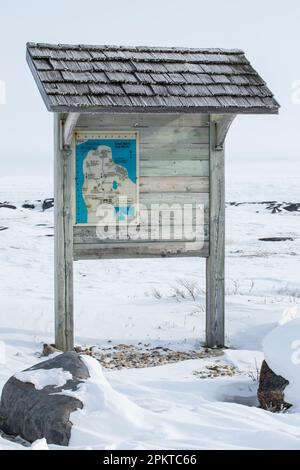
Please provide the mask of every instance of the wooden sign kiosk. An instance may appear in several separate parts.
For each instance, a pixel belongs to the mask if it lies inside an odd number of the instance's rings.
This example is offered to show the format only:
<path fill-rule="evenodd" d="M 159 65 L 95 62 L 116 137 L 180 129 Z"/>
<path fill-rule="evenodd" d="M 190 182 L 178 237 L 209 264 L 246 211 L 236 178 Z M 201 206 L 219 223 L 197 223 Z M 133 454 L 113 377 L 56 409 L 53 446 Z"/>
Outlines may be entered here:
<path fill-rule="evenodd" d="M 27 48 L 27 61 L 48 110 L 54 112 L 55 172 L 55 296 L 56 347 L 63 350 L 74 349 L 73 302 L 73 259 L 179 256 L 206 257 L 206 345 L 211 347 L 224 345 L 224 242 L 225 211 L 224 190 L 224 143 L 227 132 L 235 116 L 242 113 L 261 114 L 278 113 L 279 106 L 268 88 L 240 50 L 61 45 L 38 44 L 28 43 Z M 97 212 L 97 206 L 106 205 L 113 208 L 114 217 L 119 220 L 116 232 L 110 232 L 109 223 L 102 223 L 104 211 Z M 204 209 L 198 218 L 191 211 L 186 219 L 181 210 L 183 206 L 193 210 L 199 208 Z M 179 234 L 184 224 L 194 230 L 192 239 Z M 164 238 L 161 232 L 170 225 L 170 219 L 174 225 Z M 130 219 L 130 231 L 123 223 Z M 165 217 L 166 213 L 172 216 L 167 223 Z"/>

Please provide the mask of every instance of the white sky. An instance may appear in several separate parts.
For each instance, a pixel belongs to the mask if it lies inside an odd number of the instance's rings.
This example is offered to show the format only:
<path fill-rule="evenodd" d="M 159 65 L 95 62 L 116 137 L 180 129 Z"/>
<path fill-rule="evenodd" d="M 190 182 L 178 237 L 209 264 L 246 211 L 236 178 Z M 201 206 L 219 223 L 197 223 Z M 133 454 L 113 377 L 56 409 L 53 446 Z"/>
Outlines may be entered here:
<path fill-rule="evenodd" d="M 146 0 L 114 0 L 110 1 L 96 0 L 53 0 L 45 2 L 39 0 L 9 1 L 0 0 L 0 80 L 6 81 L 7 103 L 0 106 L 0 156 L 1 174 L 26 171 L 33 163 L 46 174 L 52 171 L 52 116 L 46 110 L 25 60 L 25 45 L 27 41 L 37 42 L 172 46 L 242 48 L 253 65 L 265 80 L 282 107 L 279 116 L 238 116 L 232 127 L 227 140 L 227 159 L 231 162 L 236 158 L 243 159 L 246 166 L 252 160 L 268 159 L 273 162 L 290 157 L 297 158 L 300 153 L 299 125 L 300 106 L 292 103 L 292 83 L 300 78 L 299 26 L 300 20 L 300 2 L 296 0 L 252 0 L 248 2 L 240 0 Z"/>

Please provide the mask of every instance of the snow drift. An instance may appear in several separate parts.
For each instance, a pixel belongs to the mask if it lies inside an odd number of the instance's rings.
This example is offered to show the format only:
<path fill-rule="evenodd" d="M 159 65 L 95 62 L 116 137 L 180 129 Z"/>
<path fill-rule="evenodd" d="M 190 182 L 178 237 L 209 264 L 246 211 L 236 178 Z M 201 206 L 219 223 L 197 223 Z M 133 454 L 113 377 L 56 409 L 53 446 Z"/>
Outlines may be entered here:
<path fill-rule="evenodd" d="M 140 439 L 145 438 L 145 434 L 149 434 L 159 427 L 159 423 L 154 423 L 156 417 L 153 413 L 143 409 L 131 401 L 125 396 L 119 392 L 113 389 L 103 374 L 101 366 L 97 360 L 88 356 L 80 356 L 89 370 L 90 378 L 81 384 L 77 391 L 63 392 L 65 394 L 71 395 L 79 399 L 84 405 L 83 409 L 77 411 L 72 413 L 70 418 L 73 424 L 69 446 L 90 446 L 99 444 L 99 441 L 108 443 L 113 441 L 117 444 L 123 441 L 129 435 L 135 439 Z"/>
<path fill-rule="evenodd" d="M 266 362 L 273 371 L 274 372 L 289 381 L 289 386 L 288 384 L 285 390 L 285 400 L 289 403 L 293 404 L 293 411 L 300 411 L 300 318 L 296 318 L 278 326 L 267 335 L 263 341 L 263 348 Z"/>

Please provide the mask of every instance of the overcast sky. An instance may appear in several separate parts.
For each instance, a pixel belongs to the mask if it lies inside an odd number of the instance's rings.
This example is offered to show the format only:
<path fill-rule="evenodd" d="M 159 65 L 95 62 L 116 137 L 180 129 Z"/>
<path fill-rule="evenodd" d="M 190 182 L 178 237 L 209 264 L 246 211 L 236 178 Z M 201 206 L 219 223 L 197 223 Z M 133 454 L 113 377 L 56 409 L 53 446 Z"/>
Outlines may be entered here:
<path fill-rule="evenodd" d="M 282 107 L 279 116 L 238 116 L 231 129 L 227 141 L 227 158 L 232 160 L 238 157 L 246 161 L 264 159 L 276 160 L 300 156 L 300 106 L 292 103 L 292 83 L 300 78 L 299 28 L 300 20 L 300 2 L 296 0 L 253 0 L 249 2 L 238 0 L 146 0 L 114 0 L 110 1 L 96 0 L 52 0 L 48 2 L 37 0 L 11 1 L 1 2 L 0 49 L 0 79 L 6 83 L 7 101 L 5 105 L 0 105 L 0 161 L 2 174 L 9 173 L 14 169 L 20 171 L 34 163 L 46 173 L 52 171 L 52 115 L 46 110 L 25 60 L 25 42 L 74 43 L 133 45 L 239 48 L 244 50 L 252 64 L 265 80 Z"/>

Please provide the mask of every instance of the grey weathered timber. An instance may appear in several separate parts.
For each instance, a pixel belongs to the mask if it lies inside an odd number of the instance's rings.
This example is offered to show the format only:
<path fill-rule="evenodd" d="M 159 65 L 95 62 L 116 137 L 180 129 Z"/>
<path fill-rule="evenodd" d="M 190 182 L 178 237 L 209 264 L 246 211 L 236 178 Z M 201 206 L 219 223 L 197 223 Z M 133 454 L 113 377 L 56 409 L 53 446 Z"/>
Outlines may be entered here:
<path fill-rule="evenodd" d="M 167 177 L 178 176 L 208 176 L 209 162 L 209 138 L 208 115 L 197 114 L 201 125 L 197 124 L 194 115 L 158 115 L 148 114 L 143 117 L 142 115 L 118 114 L 105 115 L 101 114 L 81 114 L 75 129 L 83 135 L 84 130 L 91 132 L 99 130 L 116 131 L 138 131 L 139 140 L 140 177 L 157 176 Z"/>
<path fill-rule="evenodd" d="M 131 243 L 126 245 L 121 243 L 93 244 L 74 244 L 74 259 L 114 259 L 139 258 L 180 257 L 193 257 L 197 256 L 206 257 L 208 256 L 208 242 L 184 242 L 174 242 L 171 241 L 167 242 L 137 243 Z"/>
<path fill-rule="evenodd" d="M 74 130 L 80 115 L 80 113 L 68 113 L 67 117 L 64 123 L 63 136 L 63 146 L 70 146 L 73 136 L 73 132 Z"/>
<path fill-rule="evenodd" d="M 225 308 L 224 269 L 225 251 L 225 187 L 224 154 L 224 150 L 216 150 L 216 146 L 219 121 L 216 117 L 211 116 L 210 133 L 210 216 L 210 239 L 209 256 L 206 261 L 206 345 L 209 347 L 219 347 L 224 346 L 225 340 L 224 326 Z"/>
<path fill-rule="evenodd" d="M 180 147 L 186 148 L 187 144 L 189 149 L 193 148 L 193 146 L 199 145 L 201 150 L 201 144 L 208 144 L 209 140 L 209 126 L 207 125 L 201 127 L 189 126 L 182 127 L 174 125 L 170 126 L 161 119 L 157 118 L 157 122 L 155 126 L 147 126 L 139 127 L 130 125 L 121 127 L 116 124 L 110 126 L 110 128 L 107 128 L 107 132 L 111 131 L 114 129 L 118 131 L 124 131 L 128 130 L 133 131 L 139 131 L 141 138 L 141 143 L 145 145 L 145 149 L 150 148 L 150 149 L 158 144 L 165 146 L 163 148 L 168 147 L 173 144 Z M 100 129 L 105 131 L 106 129 L 101 127 L 101 123 L 99 119 L 98 128 L 98 132 Z M 77 124 L 76 128 L 82 132 L 86 129 L 81 129 Z M 202 156 L 207 156 L 207 153 L 202 154 Z M 88 130 L 93 132 L 93 128 Z"/>
<path fill-rule="evenodd" d="M 184 204 L 194 204 L 192 205 L 201 204 L 206 208 L 208 208 L 209 202 L 209 194 L 205 192 L 198 192 L 200 193 L 192 192 L 163 192 L 144 192 L 140 194 L 140 203 L 150 208 L 154 204 L 162 204 L 166 203 L 170 205 L 175 204 L 180 204 L 181 207 L 184 207 Z"/>
<path fill-rule="evenodd" d="M 96 114 L 80 114 L 76 127 L 81 136 L 86 128 L 87 137 L 94 131 L 138 131 L 139 139 L 139 158 L 140 164 L 139 173 L 141 178 L 153 176 L 170 177 L 174 176 L 191 177 L 208 177 L 209 167 L 209 119 L 208 115 L 197 114 L 198 123 L 194 115 L 176 115 L 163 114 L 155 115 L 150 113 L 146 115 L 136 114 L 118 114 L 114 113 L 110 115 Z"/>
<path fill-rule="evenodd" d="M 146 160 L 148 161 L 142 160 L 140 162 L 140 177 L 153 176 L 190 176 L 209 177 L 209 160 L 198 161 L 192 160 L 183 160 L 185 161 L 177 160 L 170 161 L 156 160 Z"/>
<path fill-rule="evenodd" d="M 139 186 L 140 193 L 168 192 L 172 192 L 205 193 L 209 193 L 209 177 L 197 177 L 193 176 L 189 177 L 177 176 L 163 177 L 152 176 L 148 177 L 140 177 Z"/>
<path fill-rule="evenodd" d="M 209 152 L 208 137 L 206 143 L 194 143 L 186 142 L 179 144 L 177 142 L 176 146 L 171 139 L 167 144 L 160 143 L 159 145 L 147 142 L 140 142 L 140 160 L 161 160 L 165 161 L 180 160 L 209 160 Z M 140 136 L 143 140 L 143 136 L 141 133 Z"/>
<path fill-rule="evenodd" d="M 73 236 L 74 250 L 78 244 L 108 245 L 117 243 L 118 244 L 124 244 L 124 253 L 133 243 L 152 244 L 158 241 L 175 243 L 184 241 L 182 237 L 163 240 L 159 235 L 162 229 L 162 222 L 160 218 L 157 224 L 152 224 L 149 228 L 147 225 L 143 225 L 131 227 L 126 226 L 117 226 L 114 232 L 115 239 L 110 238 L 107 232 L 107 227 L 85 226 L 74 226 L 73 231 Z M 182 220 L 178 223 L 175 218 L 174 224 L 167 226 L 170 230 L 172 237 L 174 234 L 173 228 L 178 231 L 176 233 L 188 235 L 188 230 L 196 229 L 198 238 L 202 233 L 206 242 L 209 241 L 209 231 L 208 218 L 206 216 L 204 224 L 195 226 L 195 220 L 191 220 L 189 224 L 184 227 L 182 225 Z M 187 240 L 191 241 L 190 236 Z M 164 225 L 164 229 L 166 230 L 166 225 Z M 101 239 L 99 235 L 103 236 Z M 192 237 L 195 239 L 196 235 Z"/>
<path fill-rule="evenodd" d="M 219 121 L 217 127 L 217 132 L 215 142 L 215 149 L 218 150 L 223 150 L 223 148 L 225 141 L 226 136 L 229 129 L 232 123 L 236 116 L 237 115 L 234 114 L 230 115 L 223 115 Z"/>
<path fill-rule="evenodd" d="M 206 245 L 200 249 L 189 248 L 187 256 L 207 256 L 209 230 L 208 225 L 209 193 L 209 116 L 197 114 L 198 120 L 192 115 L 119 114 L 80 114 L 75 131 L 80 138 L 94 137 L 100 130 L 108 134 L 120 131 L 138 131 L 139 139 L 139 198 L 140 208 L 151 209 L 151 217 L 139 219 L 136 232 L 132 227 L 124 234 L 124 228 L 117 228 L 117 235 L 115 240 L 103 233 L 104 237 L 97 237 L 96 226 L 73 226 L 74 258 L 125 258 L 147 256 L 183 256 L 186 238 L 190 241 L 196 237 L 189 235 L 195 231 L 204 238 Z M 199 218 L 199 212 L 196 220 L 196 208 L 199 209 L 199 205 L 203 205 L 204 213 L 203 220 Z M 193 206 L 193 213 L 181 212 L 185 204 Z M 162 238 L 160 229 L 164 229 L 164 235 L 169 238 Z"/>
<path fill-rule="evenodd" d="M 55 344 L 57 348 L 65 351 L 72 350 L 74 346 L 73 317 L 73 237 L 72 214 L 72 189 L 73 180 L 72 167 L 72 152 L 70 148 L 62 148 L 62 120 L 60 114 L 54 114 L 54 196 L 55 200 L 54 209 L 54 257 L 55 311 Z"/>
<path fill-rule="evenodd" d="M 82 113 L 77 123 L 77 128 L 81 130 L 93 130 L 106 129 L 110 130 L 115 127 L 121 130 L 124 128 L 133 128 L 137 130 L 144 128 L 155 126 L 162 126 L 179 128 L 192 127 L 203 127 L 209 124 L 209 114 L 183 114 L 185 113 L 173 114 L 165 113 L 155 114 L 150 112 L 146 113 L 102 113 L 90 113 Z"/>

